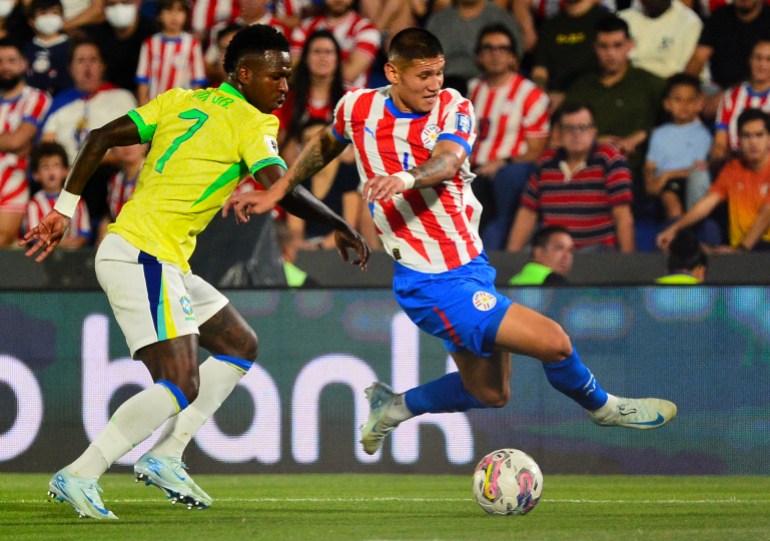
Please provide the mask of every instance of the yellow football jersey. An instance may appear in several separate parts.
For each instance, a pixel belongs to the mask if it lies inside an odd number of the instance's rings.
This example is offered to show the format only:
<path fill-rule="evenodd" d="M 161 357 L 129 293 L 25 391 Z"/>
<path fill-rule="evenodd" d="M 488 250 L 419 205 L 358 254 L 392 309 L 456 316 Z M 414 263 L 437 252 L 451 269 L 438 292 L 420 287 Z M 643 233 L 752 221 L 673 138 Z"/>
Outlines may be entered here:
<path fill-rule="evenodd" d="M 277 135 L 280 121 L 273 115 L 263 113 L 248 103 L 239 91 L 225 82 L 220 87 L 195 90 L 173 89 L 158 96 L 147 104 L 129 112 L 129 116 L 137 125 L 142 141 L 152 143 L 132 197 L 123 207 L 116 221 L 108 230 L 120 235 L 137 248 L 162 260 L 175 263 L 186 272 L 190 269 L 188 260 L 194 250 L 197 236 L 221 208 L 242 178 L 249 172 L 253 173 L 266 166 L 276 164 L 286 168 L 286 164 L 278 154 Z"/>

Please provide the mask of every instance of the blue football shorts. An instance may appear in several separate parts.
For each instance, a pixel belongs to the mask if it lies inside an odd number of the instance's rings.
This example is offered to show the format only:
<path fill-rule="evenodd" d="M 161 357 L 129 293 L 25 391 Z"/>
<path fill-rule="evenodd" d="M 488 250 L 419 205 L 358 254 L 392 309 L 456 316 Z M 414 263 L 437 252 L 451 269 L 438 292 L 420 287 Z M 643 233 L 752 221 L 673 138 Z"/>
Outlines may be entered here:
<path fill-rule="evenodd" d="M 497 292 L 494 283 L 496 271 L 489 263 L 487 256 L 483 253 L 467 264 L 447 272 L 433 274 L 418 272 L 395 262 L 393 288 L 396 299 L 403 310 L 420 329 L 443 340 L 448 351 L 455 352 L 466 350 L 483 357 L 491 356 L 495 348 L 495 338 L 502 320 L 512 301 Z"/>

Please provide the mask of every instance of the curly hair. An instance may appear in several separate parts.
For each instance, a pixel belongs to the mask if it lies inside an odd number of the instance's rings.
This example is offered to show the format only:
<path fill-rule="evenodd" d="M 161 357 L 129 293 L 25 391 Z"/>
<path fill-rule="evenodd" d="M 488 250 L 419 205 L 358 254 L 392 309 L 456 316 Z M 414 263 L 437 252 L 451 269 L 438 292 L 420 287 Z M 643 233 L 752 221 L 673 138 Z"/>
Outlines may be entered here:
<path fill-rule="evenodd" d="M 261 24 L 256 24 L 245 28 L 236 33 L 226 50 L 224 60 L 224 68 L 226 73 L 233 73 L 242 57 L 249 54 L 259 54 L 269 51 L 289 52 L 289 43 L 285 36 L 278 30 L 270 26 Z"/>

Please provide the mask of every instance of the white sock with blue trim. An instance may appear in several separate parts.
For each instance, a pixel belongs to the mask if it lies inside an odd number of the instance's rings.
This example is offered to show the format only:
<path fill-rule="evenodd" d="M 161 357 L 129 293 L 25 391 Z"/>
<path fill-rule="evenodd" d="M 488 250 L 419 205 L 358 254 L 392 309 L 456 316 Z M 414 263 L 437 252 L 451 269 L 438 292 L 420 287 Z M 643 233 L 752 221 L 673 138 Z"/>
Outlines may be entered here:
<path fill-rule="evenodd" d="M 156 384 L 131 397 L 119 407 L 104 430 L 92 443 L 81 456 L 65 469 L 75 476 L 95 479 L 99 477 L 118 459 L 147 438 L 161 425 L 180 409 L 177 401 L 166 385 Z"/>
<path fill-rule="evenodd" d="M 243 369 L 251 364 L 239 359 L 224 356 L 208 357 L 199 367 L 200 381 L 200 386 L 197 398 L 183 411 L 168 422 L 164 431 L 152 450 L 157 455 L 181 458 L 184 450 L 196 433 L 219 408 L 225 399 L 230 395 L 237 384 L 247 372 Z"/>

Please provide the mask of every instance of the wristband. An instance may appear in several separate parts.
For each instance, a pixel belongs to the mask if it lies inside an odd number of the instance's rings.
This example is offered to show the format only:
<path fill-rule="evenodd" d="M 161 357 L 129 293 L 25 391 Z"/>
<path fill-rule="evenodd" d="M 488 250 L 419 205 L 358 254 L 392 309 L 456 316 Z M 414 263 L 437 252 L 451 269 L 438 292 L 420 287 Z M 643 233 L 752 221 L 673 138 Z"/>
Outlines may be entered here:
<path fill-rule="evenodd" d="M 66 217 L 71 218 L 75 211 L 81 197 L 65 190 L 62 190 L 53 209 Z"/>
<path fill-rule="evenodd" d="M 391 175 L 400 179 L 401 179 L 404 184 L 404 190 L 408 190 L 413 188 L 415 184 L 416 180 L 415 176 L 410 173 L 406 171 L 402 171 Z"/>

